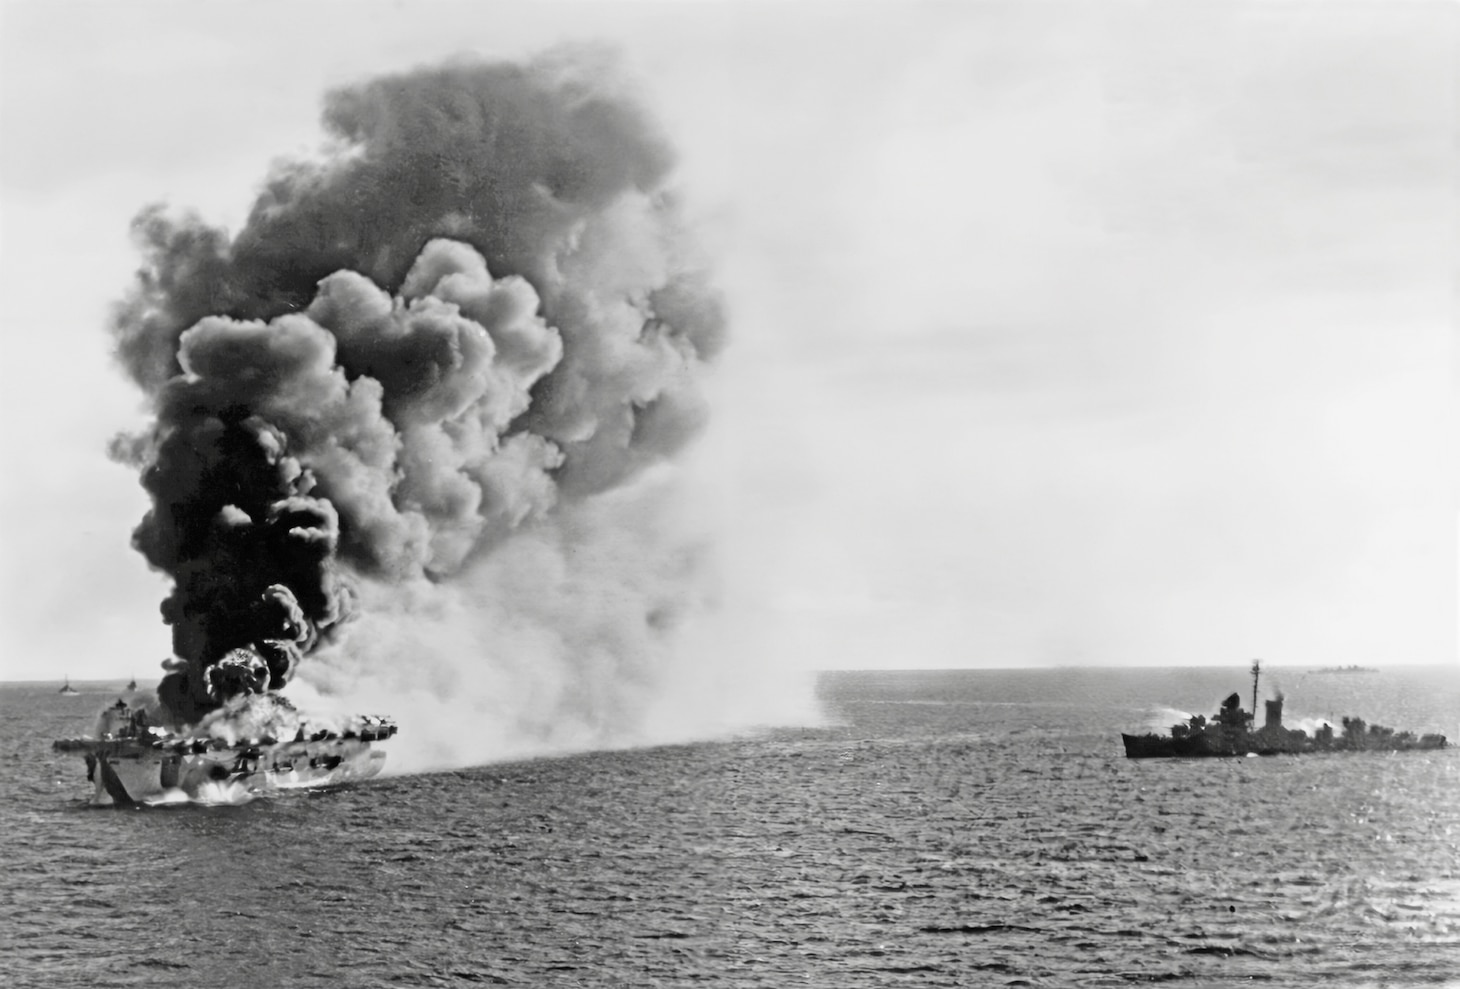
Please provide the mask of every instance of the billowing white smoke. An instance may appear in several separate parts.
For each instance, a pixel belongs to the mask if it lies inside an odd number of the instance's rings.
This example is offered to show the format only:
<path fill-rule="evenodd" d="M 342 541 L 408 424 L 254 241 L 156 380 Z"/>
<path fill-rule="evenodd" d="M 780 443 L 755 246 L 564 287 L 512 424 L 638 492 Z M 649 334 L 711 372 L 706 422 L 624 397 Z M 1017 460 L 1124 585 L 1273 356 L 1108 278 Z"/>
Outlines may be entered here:
<path fill-rule="evenodd" d="M 513 755 L 701 737 L 774 715 L 764 693 L 771 684 L 754 656 L 714 656 L 699 633 L 714 607 L 704 553 L 676 517 L 674 472 L 666 469 L 651 471 L 626 488 L 559 512 L 550 525 L 529 525 L 449 582 L 414 581 L 393 585 L 361 581 L 358 617 L 340 638 L 302 666 L 301 680 L 346 699 L 348 709 L 390 711 L 406 729 L 390 743 L 392 770 L 465 764 Z M 302 707 L 315 706 L 305 693 L 294 691 Z"/>
<path fill-rule="evenodd" d="M 504 755 L 705 734 L 744 697 L 766 697 L 754 657 L 718 656 L 695 627 L 714 605 L 705 531 L 682 512 L 675 458 L 707 419 L 700 381 L 724 336 L 720 303 L 691 251 L 666 182 L 670 160 L 665 144 L 601 64 L 554 56 L 528 66 L 458 65 L 379 80 L 332 94 L 325 117 L 337 144 L 328 161 L 279 165 L 237 237 L 153 207 L 136 224 L 147 262 L 116 323 L 120 357 L 157 412 L 151 432 L 117 443 L 117 454 L 138 463 L 154 505 L 135 535 L 138 548 L 175 582 L 162 613 L 173 628 L 176 658 L 158 693 L 174 722 L 193 722 L 226 701 L 224 685 L 298 685 L 398 716 L 410 766 L 449 765 Z"/>

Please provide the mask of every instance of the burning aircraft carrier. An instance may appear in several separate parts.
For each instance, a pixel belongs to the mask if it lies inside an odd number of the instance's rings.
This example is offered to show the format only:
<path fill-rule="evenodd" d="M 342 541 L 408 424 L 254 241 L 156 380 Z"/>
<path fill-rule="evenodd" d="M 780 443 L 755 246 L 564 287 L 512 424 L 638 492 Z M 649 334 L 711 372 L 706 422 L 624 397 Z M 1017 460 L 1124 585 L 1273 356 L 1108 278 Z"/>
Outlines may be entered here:
<path fill-rule="evenodd" d="M 147 207 L 133 224 L 144 262 L 113 323 L 119 361 L 150 404 L 150 427 L 114 441 L 113 457 L 138 469 L 152 505 L 132 538 L 150 566 L 172 580 L 162 611 L 174 651 L 153 700 L 104 712 L 95 734 L 56 743 L 86 756 L 100 802 L 147 800 L 223 782 L 261 788 L 358 778 L 379 769 L 378 743 L 396 730 L 382 717 L 310 720 L 279 695 L 304 662 L 321 671 L 321 694 L 345 680 L 391 697 L 432 684 L 445 703 L 464 679 L 502 689 L 478 691 L 475 708 L 542 734 L 546 724 L 583 737 L 631 723 L 663 677 L 668 638 L 693 600 L 693 551 L 654 530 L 665 514 L 637 481 L 692 440 L 705 419 L 699 372 L 720 348 L 724 325 L 718 298 L 686 243 L 677 200 L 665 185 L 673 155 L 602 53 L 556 52 L 526 64 L 454 64 L 372 80 L 328 94 L 323 118 L 329 139 L 318 157 L 277 163 L 237 234 L 161 206 Z M 424 614 L 511 627 L 512 653 L 481 631 L 445 659 L 392 633 Z"/>
<path fill-rule="evenodd" d="M 302 715 L 284 698 L 268 694 L 239 694 L 196 725 L 174 728 L 154 723 L 147 706 L 133 707 L 121 699 L 100 714 L 94 735 L 56 740 L 54 749 L 84 755 L 88 780 L 94 783 L 93 804 L 127 807 L 181 802 L 235 802 L 282 790 L 328 786 L 372 778 L 383 768 L 385 753 L 371 746 L 396 734 L 396 724 L 385 716 L 356 716 L 343 719 L 311 719 Z"/>

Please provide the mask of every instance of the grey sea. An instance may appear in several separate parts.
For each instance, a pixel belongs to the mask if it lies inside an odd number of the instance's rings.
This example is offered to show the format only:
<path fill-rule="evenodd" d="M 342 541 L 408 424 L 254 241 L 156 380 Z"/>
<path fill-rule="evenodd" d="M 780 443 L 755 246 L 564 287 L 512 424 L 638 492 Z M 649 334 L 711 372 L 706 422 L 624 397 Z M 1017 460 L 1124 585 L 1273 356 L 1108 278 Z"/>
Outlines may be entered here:
<path fill-rule="evenodd" d="M 1204 760 L 1125 760 L 1118 733 L 1167 723 L 1181 711 L 1211 713 L 1226 693 L 1251 691 L 1242 666 L 1225 669 L 970 671 L 823 674 L 819 684 L 829 723 L 690 745 L 591 753 L 413 776 L 385 777 L 336 791 L 300 793 L 235 806 L 122 811 L 90 808 L 80 758 L 51 753 L 52 738 L 83 732 L 121 684 L 78 684 L 81 696 L 58 696 L 56 684 L 11 684 L 0 690 L 0 835 L 0 982 L 9 987 L 660 986 L 782 987 L 1235 985 L 1460 986 L 1460 750 Z M 1287 692 L 1289 721 L 1354 714 L 1395 727 L 1460 734 L 1460 674 L 1444 667 L 1333 674 L 1287 668 L 1269 674 Z"/>

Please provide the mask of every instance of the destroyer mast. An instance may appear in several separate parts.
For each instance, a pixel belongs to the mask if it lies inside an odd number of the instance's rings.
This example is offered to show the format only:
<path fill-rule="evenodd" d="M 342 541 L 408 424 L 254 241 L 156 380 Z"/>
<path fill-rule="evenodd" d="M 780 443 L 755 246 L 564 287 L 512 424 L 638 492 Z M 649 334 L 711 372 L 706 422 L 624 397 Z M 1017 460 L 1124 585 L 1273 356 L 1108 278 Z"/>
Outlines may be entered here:
<path fill-rule="evenodd" d="M 1254 659 L 1251 669 L 1251 673 L 1253 680 L 1253 696 L 1251 709 L 1253 713 L 1254 724 L 1255 723 L 1257 707 L 1258 691 L 1258 685 L 1260 673 L 1260 659 Z"/>

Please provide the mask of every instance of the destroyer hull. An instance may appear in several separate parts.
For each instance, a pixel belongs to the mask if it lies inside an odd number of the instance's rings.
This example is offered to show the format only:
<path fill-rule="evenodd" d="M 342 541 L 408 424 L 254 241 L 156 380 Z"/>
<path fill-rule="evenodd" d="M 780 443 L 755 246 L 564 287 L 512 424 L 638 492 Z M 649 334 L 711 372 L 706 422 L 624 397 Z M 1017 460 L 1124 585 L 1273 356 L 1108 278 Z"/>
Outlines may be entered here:
<path fill-rule="evenodd" d="M 1260 732 L 1225 738 L 1202 735 L 1177 738 L 1152 734 L 1140 735 L 1121 734 L 1127 758 L 1179 758 L 1240 757 L 1250 755 L 1294 755 L 1320 752 L 1393 751 L 1432 751 L 1447 747 L 1446 737 L 1438 735 L 1426 735 L 1416 738 L 1351 741 L 1340 738 L 1326 745 L 1311 738 L 1262 738 Z"/>
<path fill-rule="evenodd" d="M 1254 661 L 1252 666 L 1254 714 L 1241 710 L 1239 693 L 1229 694 L 1212 720 L 1199 714 L 1171 727 L 1169 735 L 1121 733 L 1127 758 L 1232 757 L 1255 755 L 1294 755 L 1318 752 L 1403 751 L 1444 749 L 1448 744 L 1445 736 L 1438 734 L 1417 734 L 1365 723 L 1361 718 L 1342 718 L 1343 733 L 1339 735 L 1326 723 L 1315 734 L 1283 727 L 1283 694 L 1266 701 L 1266 723 L 1260 728 L 1255 727 L 1260 661 Z"/>

